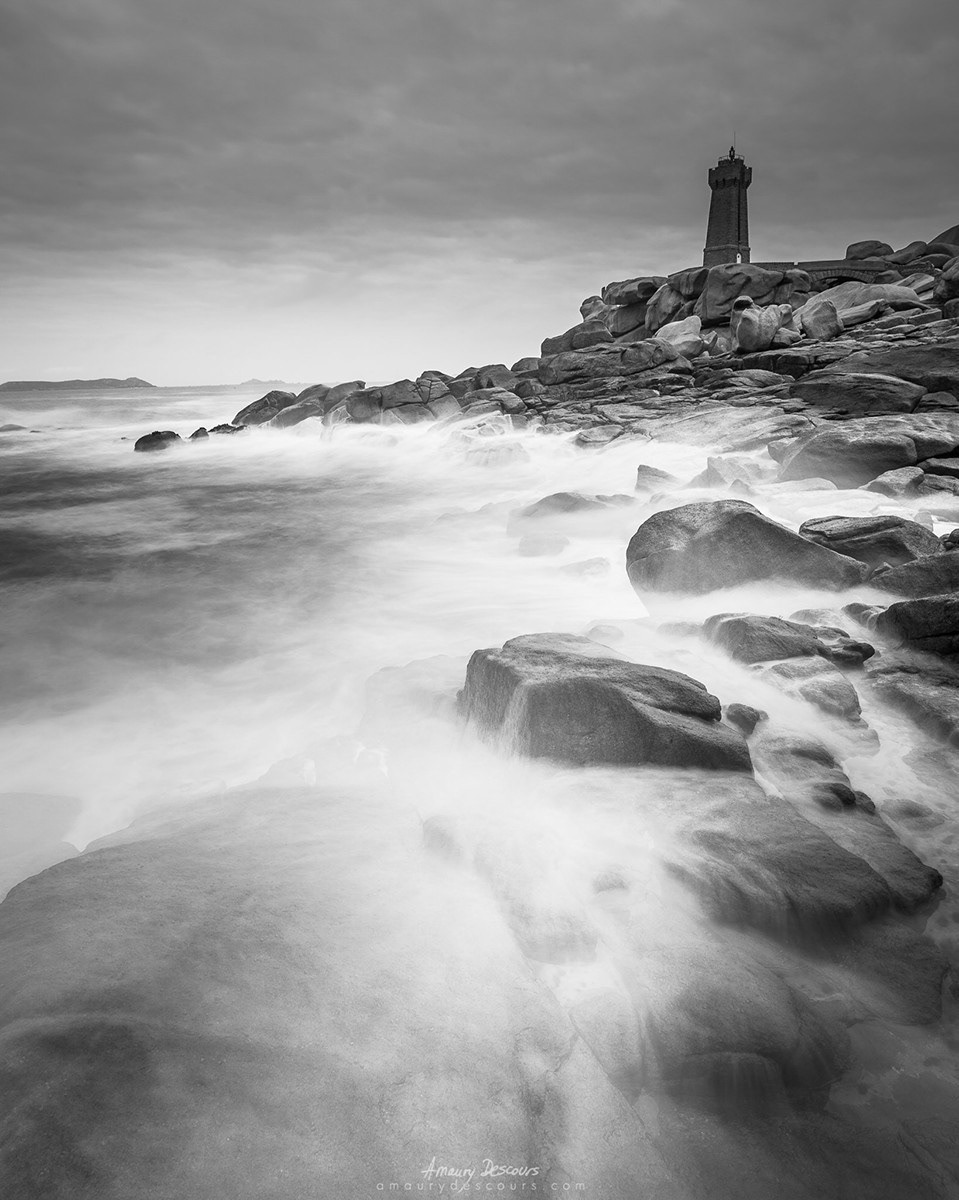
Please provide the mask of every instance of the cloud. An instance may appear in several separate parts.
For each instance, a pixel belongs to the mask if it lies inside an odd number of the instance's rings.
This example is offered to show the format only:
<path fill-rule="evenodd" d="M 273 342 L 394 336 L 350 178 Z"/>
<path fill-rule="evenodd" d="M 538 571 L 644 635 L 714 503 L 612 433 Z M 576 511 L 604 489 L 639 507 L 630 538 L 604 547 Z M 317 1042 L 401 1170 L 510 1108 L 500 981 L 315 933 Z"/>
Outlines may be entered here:
<path fill-rule="evenodd" d="M 146 277 L 171 292 L 194 272 L 229 289 L 253 270 L 266 281 L 294 272 L 324 313 L 368 287 L 402 292 L 405 279 L 427 273 L 449 302 L 462 305 L 457 276 L 441 277 L 444 260 L 470 275 L 475 305 L 504 307 L 503 278 L 523 288 L 523 271 L 546 277 L 539 337 L 572 323 L 578 299 L 606 280 L 570 275 L 591 268 L 614 276 L 686 265 L 701 253 L 706 206 L 705 172 L 736 135 L 755 172 L 751 198 L 752 240 L 756 256 L 836 254 L 852 237 L 879 236 L 900 244 L 954 223 L 959 177 L 949 105 L 930 102 L 930 81 L 948 82 L 958 46 L 950 0 L 920 0 L 907 9 L 891 0 L 809 0 L 802 5 L 750 0 L 410 0 L 0 0 L 0 105 L 15 117 L 1 133 L 0 236 L 31 296 L 112 278 L 121 290 Z M 264 323 L 277 312 L 264 284 Z"/>

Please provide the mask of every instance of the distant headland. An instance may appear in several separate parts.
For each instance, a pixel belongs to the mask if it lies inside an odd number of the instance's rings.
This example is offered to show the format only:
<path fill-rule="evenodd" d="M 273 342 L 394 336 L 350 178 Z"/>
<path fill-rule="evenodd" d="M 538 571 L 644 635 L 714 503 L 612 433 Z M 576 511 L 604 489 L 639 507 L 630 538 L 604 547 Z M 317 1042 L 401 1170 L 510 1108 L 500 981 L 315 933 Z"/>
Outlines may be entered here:
<path fill-rule="evenodd" d="M 114 378 L 78 379 L 59 381 L 11 381 L 0 383 L 0 391 L 24 392 L 29 391 L 90 389 L 112 389 L 153 388 L 157 386 L 135 376 L 123 379 Z"/>

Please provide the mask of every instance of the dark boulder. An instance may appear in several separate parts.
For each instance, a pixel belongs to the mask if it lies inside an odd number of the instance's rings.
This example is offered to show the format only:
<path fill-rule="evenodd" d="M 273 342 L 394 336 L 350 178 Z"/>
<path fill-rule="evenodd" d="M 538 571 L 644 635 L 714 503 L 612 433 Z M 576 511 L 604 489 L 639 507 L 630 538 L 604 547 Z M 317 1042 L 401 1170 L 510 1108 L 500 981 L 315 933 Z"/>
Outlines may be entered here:
<path fill-rule="evenodd" d="M 280 390 L 273 390 L 239 411 L 232 420 L 233 425 L 255 426 L 263 424 L 275 417 L 279 411 L 296 403 L 298 398 L 294 393 Z"/>
<path fill-rule="evenodd" d="M 784 579 L 836 589 L 852 586 L 864 580 L 867 570 L 862 564 L 821 547 L 771 520 L 750 504 L 736 499 L 690 504 L 652 515 L 635 533 L 628 546 L 626 558 L 628 575 L 635 591 L 672 591 L 701 594 L 755 580 Z"/>
<path fill-rule="evenodd" d="M 737 728 L 747 737 L 752 734 L 761 721 L 768 719 L 768 714 L 764 711 L 742 703 L 733 703 L 723 708 L 723 717 Z"/>
<path fill-rule="evenodd" d="M 229 423 L 221 423 L 210 428 L 209 433 L 224 436 L 229 436 L 241 433 L 245 431 L 247 426 L 241 424 Z"/>
<path fill-rule="evenodd" d="M 154 431 L 137 439 L 133 449 L 138 452 L 147 452 L 167 449 L 181 441 L 180 436 L 173 431 L 167 430 L 163 431 Z"/>
<path fill-rule="evenodd" d="M 761 305 L 780 302 L 777 291 L 786 279 L 782 271 L 765 269 L 755 264 L 743 263 L 728 263 L 710 268 L 693 312 L 702 319 L 704 327 L 728 322 L 735 300 L 740 297 L 749 297 Z"/>
<path fill-rule="evenodd" d="M 947 594 L 897 602 L 891 605 L 875 618 L 875 628 L 882 635 L 897 644 L 905 644 L 911 647 L 944 655 L 959 655 L 959 595 Z"/>
<path fill-rule="evenodd" d="M 800 526 L 800 534 L 836 552 L 858 560 L 871 567 L 878 567 L 884 564 L 892 566 L 911 561 L 926 555 L 937 553 L 942 549 L 939 540 L 929 529 L 917 522 L 893 515 L 879 515 L 864 517 L 830 516 L 808 520 Z"/>
<path fill-rule="evenodd" d="M 721 705 L 700 682 L 675 671 L 632 663 L 590 639 L 562 634 L 537 634 L 512 639 L 501 648 L 476 651 L 470 660 L 460 704 L 464 717 L 482 733 L 504 741 L 511 750 L 530 756 L 580 764 L 595 763 L 628 764 L 649 763 L 742 771 L 750 770 L 749 754 L 741 735 L 720 723 Z"/>
<path fill-rule="evenodd" d="M 209 438 L 209 431 L 204 427 L 198 427 L 190 436 L 189 440 L 194 441 L 203 440 Z"/>

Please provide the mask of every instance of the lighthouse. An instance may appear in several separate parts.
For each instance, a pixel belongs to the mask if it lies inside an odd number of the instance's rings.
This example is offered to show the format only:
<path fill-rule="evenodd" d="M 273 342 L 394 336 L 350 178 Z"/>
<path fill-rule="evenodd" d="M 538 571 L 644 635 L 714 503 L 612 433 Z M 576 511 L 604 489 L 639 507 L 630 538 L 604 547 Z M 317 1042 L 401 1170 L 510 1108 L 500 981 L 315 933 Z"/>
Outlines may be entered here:
<path fill-rule="evenodd" d="M 742 156 L 736 153 L 735 147 L 731 147 L 728 156 L 720 159 L 715 167 L 708 171 L 708 180 L 711 193 L 706 243 L 702 262 L 708 267 L 721 264 L 750 261 L 747 200 L 747 190 L 751 182 L 752 170 L 746 165 Z"/>

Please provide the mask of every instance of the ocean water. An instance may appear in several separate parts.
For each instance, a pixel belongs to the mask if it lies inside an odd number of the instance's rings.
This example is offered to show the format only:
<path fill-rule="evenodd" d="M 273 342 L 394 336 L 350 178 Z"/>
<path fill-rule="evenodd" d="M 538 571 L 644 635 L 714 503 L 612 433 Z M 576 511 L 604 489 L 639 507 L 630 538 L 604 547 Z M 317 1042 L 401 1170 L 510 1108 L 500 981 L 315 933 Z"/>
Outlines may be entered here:
<path fill-rule="evenodd" d="M 651 500 L 633 493 L 636 467 L 644 462 L 690 479 L 704 468 L 710 447 L 655 440 L 619 441 L 600 451 L 580 449 L 571 436 L 464 425 L 322 428 L 312 421 L 288 431 L 253 431 L 148 454 L 133 453 L 134 438 L 157 427 L 189 432 L 228 419 L 257 393 L 199 388 L 0 397 L 0 419 L 27 429 L 0 435 L 0 586 L 2 590 L 0 746 L 0 890 L 156 811 L 190 813 L 258 780 L 311 789 L 357 765 L 390 787 L 390 806 L 425 826 L 435 818 L 467 830 L 495 886 L 522 909 L 589 892 L 595 877 L 620 865 L 643 883 L 633 893 L 629 937 L 656 961 L 673 945 L 692 961 L 715 951 L 715 930 L 661 861 L 685 855 L 668 782 L 652 776 L 646 790 L 610 772 L 583 776 L 507 759 L 461 734 L 449 708 L 471 652 L 522 634 L 546 631 L 588 632 L 636 660 L 679 669 L 701 680 L 723 700 L 754 703 L 784 727 L 819 738 L 838 755 L 855 786 L 870 792 L 904 842 L 953 879 L 959 817 L 940 781 L 956 766 L 906 718 L 867 699 L 863 713 L 879 739 L 864 740 L 812 705 L 781 692 L 697 639 L 658 632 L 658 623 L 701 620 L 717 611 L 790 612 L 836 605 L 836 595 L 792 586 L 748 585 L 715 597 L 637 597 L 626 579 L 623 554 L 630 535 L 653 510 L 724 493 L 695 489 Z M 933 1035 L 898 1032 L 897 1054 L 888 1050 L 891 1025 L 886 1017 L 857 1043 L 858 1064 L 838 1093 L 838 1110 L 855 1122 L 895 1128 L 897 1104 L 882 1100 L 907 1066 L 919 1080 L 937 1054 L 934 1094 L 959 1095 L 955 1055 Z M 769 489 L 759 483 L 752 502 L 793 527 L 811 516 L 903 510 L 875 493 Z M 620 497 L 604 511 L 558 519 L 527 544 L 509 517 L 516 509 L 560 490 Z M 544 968 L 542 982 L 562 1005 L 610 987 L 600 968 Z M 810 969 L 756 937 L 744 952 L 828 1003 L 828 986 Z M 373 829 L 367 816 L 337 816 L 336 837 L 359 854 L 393 819 L 383 809 Z M 943 949 L 955 953 L 956 907 L 948 894 L 927 925 Z M 397 899 L 395 918 L 405 960 L 430 957 Z M 410 678 L 447 698 L 431 716 L 410 702 Z M 930 820 L 898 823 L 895 806 L 904 799 L 922 802 Z M 942 530 L 955 523 L 913 507 L 908 512 Z M 464 919 L 462 938 L 484 942 L 474 915 Z M 751 457 L 771 483 L 776 467 L 763 451 Z M 405 687 L 392 688 L 390 670 L 413 664 Z M 937 772 L 923 770 L 922 756 L 939 754 Z M 859 999 L 866 1013 L 871 982 L 863 980 Z"/>

